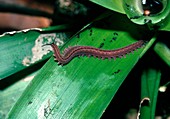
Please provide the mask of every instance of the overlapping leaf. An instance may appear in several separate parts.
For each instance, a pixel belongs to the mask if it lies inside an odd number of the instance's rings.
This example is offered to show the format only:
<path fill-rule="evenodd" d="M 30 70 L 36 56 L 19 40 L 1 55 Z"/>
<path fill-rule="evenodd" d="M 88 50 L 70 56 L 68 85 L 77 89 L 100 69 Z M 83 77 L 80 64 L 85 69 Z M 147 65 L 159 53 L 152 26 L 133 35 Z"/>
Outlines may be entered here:
<path fill-rule="evenodd" d="M 1 44 L 0 51 L 0 56 L 1 54 L 0 61 L 0 80 L 11 75 L 24 69 L 32 65 L 38 63 L 36 62 L 42 61 L 48 58 L 49 58 L 50 55 L 46 55 L 49 54 L 49 48 L 47 48 L 41 47 L 45 44 L 44 43 L 58 42 L 58 44 L 62 44 L 64 42 L 61 40 L 65 39 L 66 35 L 60 32 L 61 33 L 54 33 L 53 31 L 61 30 L 66 29 L 65 25 L 62 26 L 52 27 L 41 29 L 30 29 L 22 31 L 17 31 L 6 33 L 0 36 L 0 46 Z M 45 31 L 51 31 L 51 33 L 45 33 Z"/>
<path fill-rule="evenodd" d="M 109 61 L 108 59 L 103 60 L 91 57 L 90 58 L 86 57 L 75 58 L 68 64 L 63 67 L 54 62 L 54 58 L 51 58 L 45 65 L 38 74 L 29 85 L 13 108 L 8 116 L 9 119 L 15 118 L 19 119 L 26 118 L 71 118 L 77 119 L 82 118 L 100 118 L 106 108 L 120 86 L 128 74 L 137 62 L 139 59 L 144 47 L 132 53 L 126 54 L 126 58 L 118 58 L 114 61 L 113 59 Z M 104 49 L 114 49 L 126 46 L 142 38 L 142 34 L 143 29 L 135 25 L 128 21 L 124 15 L 117 14 L 113 14 L 113 15 L 102 20 L 91 24 L 80 32 L 61 48 L 62 52 L 67 46 L 82 45 L 92 46 Z"/>

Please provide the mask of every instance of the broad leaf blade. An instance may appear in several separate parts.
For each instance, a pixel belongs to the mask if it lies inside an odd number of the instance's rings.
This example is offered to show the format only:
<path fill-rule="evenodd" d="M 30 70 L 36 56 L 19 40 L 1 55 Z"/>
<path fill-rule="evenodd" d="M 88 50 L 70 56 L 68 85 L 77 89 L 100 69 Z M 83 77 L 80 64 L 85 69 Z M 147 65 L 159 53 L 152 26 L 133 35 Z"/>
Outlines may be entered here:
<path fill-rule="evenodd" d="M 139 59 L 140 55 L 144 48 L 142 48 L 132 53 L 126 55 L 126 58 L 118 58 L 115 60 L 103 60 L 91 57 L 89 58 L 87 57 L 75 58 L 68 64 L 62 67 L 57 65 L 57 64 L 52 57 L 38 74 L 27 88 L 21 97 L 11 111 L 8 118 L 15 118 L 19 119 L 24 118 L 44 118 L 42 117 L 51 118 L 100 118 L 103 112 L 106 108 L 120 86 L 128 74 L 137 62 Z M 77 45 L 85 45 L 90 46 L 99 47 L 103 49 L 114 49 L 126 46 L 136 41 L 135 37 L 141 39 L 141 31 L 128 21 L 125 23 L 123 17 L 121 20 L 119 15 L 114 14 L 114 15 L 103 20 L 92 24 L 88 27 L 84 29 L 74 37 L 67 43 L 61 48 L 62 52 L 65 47 Z M 97 27 L 98 25 L 104 28 Z M 103 29 L 106 27 L 107 25 L 107 29 Z"/>
<path fill-rule="evenodd" d="M 0 119 L 5 119 L 5 118 L 10 110 L 19 98 L 25 89 L 27 85 L 28 85 L 30 81 L 33 77 L 33 75 L 30 76 L 30 75 L 27 77 L 26 77 L 23 79 L 19 81 L 13 85 L 9 87 L 4 90 L 1 90 L 0 93 L 0 107 L 1 105 L 0 112 Z"/>
<path fill-rule="evenodd" d="M 21 31 L 7 32 L 0 36 L 0 46 L 1 44 L 0 51 L 0 80 L 11 75 L 37 63 L 41 61 L 45 60 L 50 57 L 49 50 L 52 49 L 42 47 L 43 44 L 44 46 L 44 43 L 58 42 L 58 44 L 62 44 L 63 42 L 63 38 L 67 36 L 65 34 L 60 32 L 58 33 L 51 33 L 53 32 L 59 30 L 63 31 L 65 29 L 69 27 L 67 26 L 55 26 L 57 27 L 52 27 L 41 29 L 38 28 L 25 30 Z M 47 31 L 51 31 L 52 32 L 47 34 L 46 34 Z"/>

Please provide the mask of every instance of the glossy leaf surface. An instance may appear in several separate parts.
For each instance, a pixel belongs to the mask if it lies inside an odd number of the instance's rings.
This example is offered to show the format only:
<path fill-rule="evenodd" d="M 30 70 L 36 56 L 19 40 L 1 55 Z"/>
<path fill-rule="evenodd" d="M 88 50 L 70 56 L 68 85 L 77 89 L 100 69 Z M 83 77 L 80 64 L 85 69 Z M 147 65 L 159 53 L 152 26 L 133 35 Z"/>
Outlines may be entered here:
<path fill-rule="evenodd" d="M 54 30 L 62 30 L 67 28 L 65 26 L 61 27 L 62 26 L 58 26 L 56 27 L 52 27 L 41 29 L 31 29 L 20 31 L 9 32 L 5 33 L 0 36 L 0 56 L 1 54 L 0 61 L 0 80 L 2 79 L 18 72 L 29 67 L 30 66 L 39 62 L 45 60 L 50 57 L 49 53 L 51 49 L 52 48 L 47 48 L 41 47 L 45 44 L 43 43 L 49 43 L 56 42 L 61 45 L 62 43 L 63 45 L 63 39 L 67 38 L 65 34 L 60 32 L 58 33 L 54 33 Z M 51 31 L 51 33 L 46 34 L 47 31 Z"/>
<path fill-rule="evenodd" d="M 160 71 L 158 71 L 154 69 L 149 69 L 145 71 L 144 71 L 142 75 L 141 84 L 141 99 L 148 98 L 149 100 L 148 102 L 142 105 L 141 110 L 141 115 L 140 119 L 144 119 L 148 118 L 153 119 L 155 118 L 155 113 L 157 101 L 158 91 L 160 83 L 161 75 Z"/>
<path fill-rule="evenodd" d="M 122 0 L 109 0 L 105 1 L 101 0 L 90 0 L 90 1 L 102 6 L 111 10 L 121 13 L 125 13 L 122 5 Z"/>
<path fill-rule="evenodd" d="M 54 58 L 51 58 L 40 71 L 38 75 L 32 81 L 11 111 L 8 116 L 9 119 L 15 118 L 19 119 L 26 118 L 58 118 L 68 118 L 72 119 L 87 118 L 100 118 L 104 111 L 122 83 L 128 74 L 137 62 L 139 59 L 141 54 L 144 49 L 143 47 L 133 53 L 126 54 L 126 58 L 119 58 L 110 60 L 106 59 L 105 60 L 99 59 L 92 57 L 85 57 L 75 58 L 70 62 L 66 65 L 62 66 L 58 66 L 57 62 L 54 62 Z M 94 23 L 90 24 L 87 28 L 83 29 L 61 48 L 62 52 L 67 46 L 81 45 L 92 46 L 103 49 L 114 49 L 126 46 L 137 41 L 137 39 L 142 39 L 141 28 L 136 26 L 130 22 L 126 21 L 126 17 L 119 14 L 114 14 L 108 17 L 103 20 L 97 21 Z"/>

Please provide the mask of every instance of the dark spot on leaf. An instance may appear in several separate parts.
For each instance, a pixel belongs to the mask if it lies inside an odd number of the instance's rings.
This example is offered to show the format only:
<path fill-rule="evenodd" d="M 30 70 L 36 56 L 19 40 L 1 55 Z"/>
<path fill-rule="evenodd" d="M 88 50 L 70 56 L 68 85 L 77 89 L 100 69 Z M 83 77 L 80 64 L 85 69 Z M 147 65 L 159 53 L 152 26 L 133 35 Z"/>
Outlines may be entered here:
<path fill-rule="evenodd" d="M 90 29 L 90 32 L 92 32 L 92 29 Z"/>
<path fill-rule="evenodd" d="M 92 36 L 92 32 L 93 32 L 91 28 L 90 30 L 90 36 Z"/>
<path fill-rule="evenodd" d="M 114 37 L 111 39 L 115 41 L 117 38 L 118 37 Z"/>
<path fill-rule="evenodd" d="M 116 36 L 118 36 L 118 33 L 116 32 L 112 33 Z"/>
<path fill-rule="evenodd" d="M 119 33 L 115 32 L 112 34 L 114 35 L 112 39 L 114 42 L 117 38 L 118 34 Z M 111 40 L 111 42 L 112 42 L 112 41 Z"/>
<path fill-rule="evenodd" d="M 104 45 L 104 43 L 101 43 L 99 47 L 100 48 L 102 48 Z"/>
<path fill-rule="evenodd" d="M 30 101 L 29 100 L 28 105 L 32 104 L 32 101 Z"/>
<path fill-rule="evenodd" d="M 126 7 L 128 7 L 129 9 L 130 5 L 126 3 L 126 5 L 125 3 Z"/>
<path fill-rule="evenodd" d="M 112 73 L 112 75 L 118 74 L 121 70 L 119 68 L 118 70 Z"/>

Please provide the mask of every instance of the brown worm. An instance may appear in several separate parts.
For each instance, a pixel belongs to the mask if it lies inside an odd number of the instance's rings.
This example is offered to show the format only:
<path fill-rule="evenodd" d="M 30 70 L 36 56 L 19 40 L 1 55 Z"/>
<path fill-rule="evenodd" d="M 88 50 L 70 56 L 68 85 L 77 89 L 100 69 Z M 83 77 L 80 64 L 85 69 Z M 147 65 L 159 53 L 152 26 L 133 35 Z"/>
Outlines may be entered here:
<path fill-rule="evenodd" d="M 103 59 L 110 59 L 112 58 L 117 59 L 115 58 L 124 56 L 129 53 L 132 52 L 137 49 L 143 46 L 145 41 L 141 40 L 137 42 L 125 47 L 113 50 L 101 50 L 103 49 L 96 48 L 89 46 L 76 46 L 68 48 L 65 49 L 63 54 L 61 56 L 60 51 L 57 45 L 53 44 L 51 44 L 52 47 L 54 51 L 54 55 L 55 59 L 60 65 L 64 65 L 70 62 L 74 57 L 79 56 L 91 56 Z"/>

